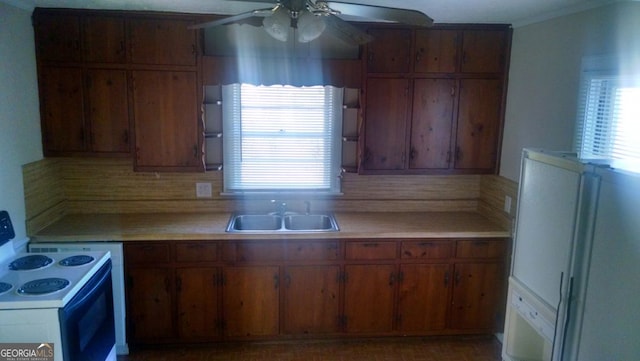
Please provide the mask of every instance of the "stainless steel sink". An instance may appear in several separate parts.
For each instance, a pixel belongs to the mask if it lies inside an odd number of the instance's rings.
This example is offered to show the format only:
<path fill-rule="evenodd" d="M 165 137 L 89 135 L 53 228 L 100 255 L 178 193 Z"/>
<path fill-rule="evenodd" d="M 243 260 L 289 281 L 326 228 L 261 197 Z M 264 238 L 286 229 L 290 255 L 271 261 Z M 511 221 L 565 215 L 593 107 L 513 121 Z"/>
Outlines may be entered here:
<path fill-rule="evenodd" d="M 328 213 L 314 214 L 287 214 L 284 215 L 274 214 L 235 214 L 231 216 L 226 229 L 227 232 L 253 233 L 306 232 L 325 232 L 340 231 L 334 216 Z"/>
<path fill-rule="evenodd" d="M 289 215 L 284 217 L 284 228 L 291 230 L 303 230 L 326 231 L 334 230 L 338 228 L 333 216 L 325 214 L 306 214 L 304 215 Z"/>
<path fill-rule="evenodd" d="M 279 230 L 282 225 L 282 217 L 275 215 L 234 215 L 232 218 L 227 231 L 270 231 Z"/>

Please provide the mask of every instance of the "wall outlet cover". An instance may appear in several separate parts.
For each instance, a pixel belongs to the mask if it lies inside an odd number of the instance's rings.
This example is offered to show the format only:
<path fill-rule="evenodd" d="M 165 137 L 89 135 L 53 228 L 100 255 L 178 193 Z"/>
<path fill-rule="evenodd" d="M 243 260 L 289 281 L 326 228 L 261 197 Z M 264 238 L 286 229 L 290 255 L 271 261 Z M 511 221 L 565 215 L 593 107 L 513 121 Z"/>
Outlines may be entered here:
<path fill-rule="evenodd" d="M 212 184 L 210 183 L 196 183 L 196 197 L 199 198 L 211 198 L 212 196 Z"/>

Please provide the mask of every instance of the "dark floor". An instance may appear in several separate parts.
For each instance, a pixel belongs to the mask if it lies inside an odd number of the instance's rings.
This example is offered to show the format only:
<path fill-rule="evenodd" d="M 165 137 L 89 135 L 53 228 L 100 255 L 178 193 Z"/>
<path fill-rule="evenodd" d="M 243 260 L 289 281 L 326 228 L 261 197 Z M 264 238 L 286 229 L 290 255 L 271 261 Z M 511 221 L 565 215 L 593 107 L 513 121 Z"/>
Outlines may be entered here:
<path fill-rule="evenodd" d="M 141 350 L 134 350 L 127 356 L 119 356 L 117 361 L 223 361 L 248 360 L 309 361 L 330 360 L 351 361 L 355 360 L 370 361 L 394 361 L 398 360 L 409 361 L 500 361 L 501 344 L 493 337 L 483 336 L 471 337 L 436 337 L 414 338 L 389 338 L 358 340 L 304 341 L 268 343 L 263 342 L 243 343 L 231 343 L 203 346 L 193 346 L 178 348 L 168 348 Z"/>

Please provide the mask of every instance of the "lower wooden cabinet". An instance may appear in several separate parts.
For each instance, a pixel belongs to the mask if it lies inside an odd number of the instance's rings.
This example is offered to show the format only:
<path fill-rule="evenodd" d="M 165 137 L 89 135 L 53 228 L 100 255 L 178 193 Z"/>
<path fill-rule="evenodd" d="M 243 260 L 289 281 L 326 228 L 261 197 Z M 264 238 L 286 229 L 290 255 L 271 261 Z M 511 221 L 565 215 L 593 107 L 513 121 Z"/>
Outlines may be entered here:
<path fill-rule="evenodd" d="M 174 283 L 173 270 L 165 267 L 149 267 L 147 268 L 131 268 L 127 270 L 127 286 L 126 290 L 127 300 L 127 310 L 128 332 L 129 341 L 134 344 L 143 343 L 160 343 L 175 339 L 174 311 Z"/>
<path fill-rule="evenodd" d="M 223 289 L 224 331 L 225 335 L 231 338 L 265 336 L 273 336 L 279 334 L 279 294 L 280 290 L 279 267 L 273 266 L 259 266 L 233 267 L 224 268 L 223 275 Z"/>
<path fill-rule="evenodd" d="M 177 330 L 179 338 L 197 341 L 216 340 L 220 335 L 220 325 L 218 301 L 219 289 L 218 285 L 219 279 L 219 269 L 216 267 L 188 267 L 176 269 Z"/>
<path fill-rule="evenodd" d="M 405 264 L 401 266 L 401 281 L 399 286 L 398 309 L 398 331 L 404 334 L 417 334 L 445 329 L 447 325 L 447 310 L 450 298 L 451 278 L 451 265 L 446 264 Z"/>
<path fill-rule="evenodd" d="M 504 310 L 505 268 L 508 246 L 506 239 L 426 240 L 361 240 L 291 240 L 126 242 L 125 247 L 129 343 L 136 344 L 207 342 L 226 340 L 273 339 L 308 337 L 419 335 L 493 333 L 500 327 Z"/>
<path fill-rule="evenodd" d="M 283 292 L 284 296 L 283 309 L 283 333 L 290 335 L 325 334 L 338 333 L 340 324 L 340 298 L 340 267 L 336 265 L 308 265 L 306 266 L 288 266 L 284 271 L 284 287 Z"/>
<path fill-rule="evenodd" d="M 347 333 L 366 334 L 384 334 L 389 333 L 393 330 L 394 308 L 394 292 L 397 279 L 396 265 L 381 264 L 379 265 L 345 265 L 344 308 L 344 329 Z"/>

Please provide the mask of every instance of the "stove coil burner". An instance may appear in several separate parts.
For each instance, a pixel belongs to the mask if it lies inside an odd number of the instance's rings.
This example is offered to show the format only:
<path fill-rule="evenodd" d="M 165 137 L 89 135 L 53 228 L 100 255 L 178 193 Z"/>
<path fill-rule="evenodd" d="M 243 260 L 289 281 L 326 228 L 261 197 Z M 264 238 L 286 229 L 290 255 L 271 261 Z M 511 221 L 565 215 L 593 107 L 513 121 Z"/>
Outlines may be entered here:
<path fill-rule="evenodd" d="M 75 255 L 66 258 L 58 262 L 62 266 L 79 266 L 90 263 L 94 260 L 94 257 L 87 255 Z"/>
<path fill-rule="evenodd" d="M 44 255 L 28 255 L 15 260 L 9 264 L 9 270 L 16 270 L 20 271 L 25 270 L 32 270 L 42 268 L 52 263 L 53 261 L 51 258 Z"/>
<path fill-rule="evenodd" d="M 10 284 L 5 282 L 0 282 L 0 295 L 5 293 L 12 289 L 14 287 Z"/>
<path fill-rule="evenodd" d="M 42 295 L 52 293 L 63 289 L 67 287 L 70 283 L 67 279 L 59 278 L 45 278 L 43 279 L 37 279 L 26 283 L 16 290 L 18 294 L 27 295 Z"/>

